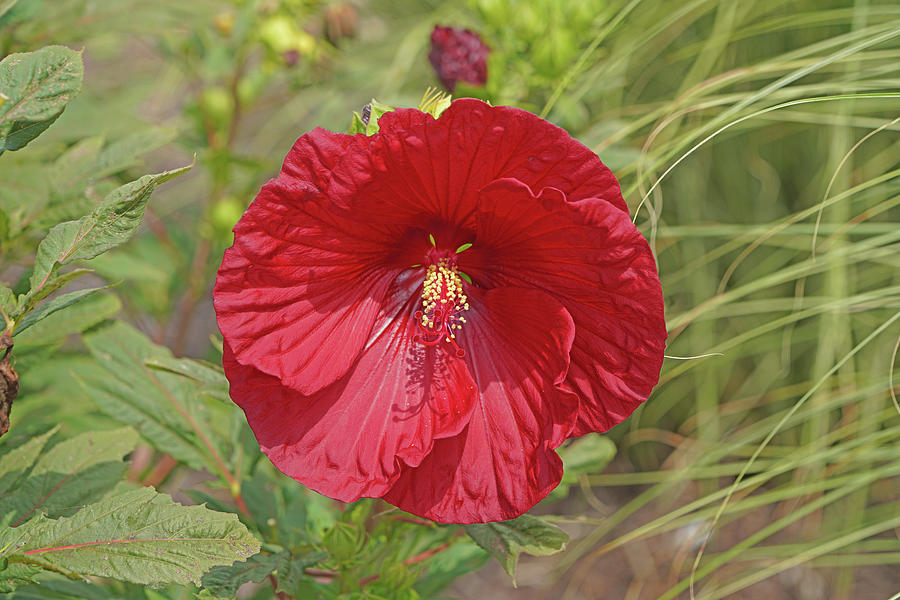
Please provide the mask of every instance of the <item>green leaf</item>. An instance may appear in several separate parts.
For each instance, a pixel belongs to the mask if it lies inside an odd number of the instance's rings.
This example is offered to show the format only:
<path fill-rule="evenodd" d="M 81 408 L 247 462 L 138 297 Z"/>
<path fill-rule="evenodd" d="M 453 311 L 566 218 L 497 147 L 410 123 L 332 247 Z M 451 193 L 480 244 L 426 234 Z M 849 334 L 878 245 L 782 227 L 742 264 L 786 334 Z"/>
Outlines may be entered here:
<path fill-rule="evenodd" d="M 245 583 L 250 582 L 260 583 L 277 569 L 284 556 L 289 556 L 290 552 L 284 552 L 267 555 L 258 554 L 242 562 L 237 562 L 232 565 L 215 567 L 205 574 L 202 579 L 202 586 L 216 596 L 230 598 L 234 597 L 239 587 Z"/>
<path fill-rule="evenodd" d="M 32 438 L 23 444 L 2 455 L 0 462 L 0 499 L 4 496 L 16 483 L 26 471 L 30 469 L 37 459 L 48 439 L 59 430 L 60 426 L 58 425 L 46 433 Z"/>
<path fill-rule="evenodd" d="M 80 268 L 78 269 L 73 269 L 63 274 L 51 276 L 39 290 L 20 295 L 18 302 L 18 311 L 17 318 L 31 311 L 37 303 L 65 285 L 84 274 L 92 272 L 91 269 Z"/>
<path fill-rule="evenodd" d="M 18 150 L 42 133 L 62 112 L 67 104 L 81 88 L 83 73 L 81 54 L 62 46 L 48 46 L 35 52 L 10 54 L 0 64 L 0 93 L 8 99 L 0 105 L 0 154 L 6 150 Z M 4 6 L 4 13 L 13 6 Z"/>
<path fill-rule="evenodd" d="M 481 568 L 491 556 L 471 540 L 461 538 L 447 549 L 438 553 L 429 559 L 425 573 L 413 587 L 425 598 L 433 598 L 454 581 L 462 576 L 476 571 Z"/>
<path fill-rule="evenodd" d="M 123 423 L 131 425 L 141 433 L 144 438 L 158 449 L 191 467 L 221 473 L 225 467 L 219 449 L 212 443 L 220 437 L 211 434 L 210 411 L 200 400 L 196 383 L 186 377 L 148 366 L 148 363 L 165 363 L 174 359 L 167 348 L 154 344 L 137 330 L 121 322 L 90 331 L 83 339 L 90 352 L 104 370 L 86 372 L 82 379 L 85 390 L 101 410 Z"/>
<path fill-rule="evenodd" d="M 479 546 L 492 554 L 515 581 L 515 571 L 519 555 L 523 552 L 537 556 L 551 555 L 563 551 L 569 538 L 567 534 L 559 528 L 536 517 L 527 514 L 508 521 L 467 525 L 465 527 L 468 534 Z"/>
<path fill-rule="evenodd" d="M 40 567 L 33 565 L 8 562 L 5 567 L 0 570 L 0 593 L 11 592 L 21 585 L 37 583 L 36 577 L 43 571 Z M 7 542 L 2 528 L 0 528 L 0 555 L 2 555 L 2 551 Z M 12 528 L 8 531 L 15 531 Z M 0 557 L 0 561 L 4 560 Z"/>
<path fill-rule="evenodd" d="M 4 210 L 0 209 L 0 249 L 1 251 L 6 244 L 6 242 L 9 238 L 9 218 L 7 214 Z"/>
<path fill-rule="evenodd" d="M 118 313 L 121 308 L 121 302 L 115 294 L 105 293 L 103 294 L 90 294 L 77 302 L 44 317 L 25 332 L 17 331 L 15 337 L 16 348 L 20 351 L 25 348 L 58 343 L 69 335 L 83 332 Z"/>
<path fill-rule="evenodd" d="M 13 323 L 18 310 L 18 303 L 12 290 L 5 286 L 0 285 L 0 310 L 2 312 L 1 316 L 5 322 L 0 324 L 4 329 L 10 327 Z"/>
<path fill-rule="evenodd" d="M 16 329 L 16 335 L 27 329 L 55 312 L 59 311 L 79 302 L 101 290 L 108 289 L 109 286 L 80 290 L 60 295 L 39 306 L 37 309 L 30 312 L 20 321 Z"/>
<path fill-rule="evenodd" d="M 149 600 L 145 592 L 146 588 L 123 590 L 119 585 L 117 590 L 111 586 L 106 587 L 88 582 L 44 578 L 35 585 L 21 587 L 8 596 L 3 596 L 4 600 Z M 33 567 L 39 572 L 44 572 L 39 567 Z"/>
<path fill-rule="evenodd" d="M 112 489 L 121 479 L 125 469 L 124 456 L 133 450 L 138 440 L 137 433 L 128 427 L 114 430 L 84 433 L 56 445 L 40 457 L 25 481 L 8 494 L 0 498 L 0 515 L 13 514 L 13 526 L 23 522 L 37 512 L 44 513 L 52 517 L 70 514 L 77 508 L 93 500 Z"/>
<path fill-rule="evenodd" d="M 146 360 L 145 364 L 151 368 L 171 372 L 208 385 L 228 385 L 222 367 L 206 361 L 194 359 L 167 357 L 161 356 Z"/>
<path fill-rule="evenodd" d="M 0 2 L 0 17 L 2 17 L 9 11 L 17 4 L 18 0 L 5 0 Z"/>
<path fill-rule="evenodd" d="M 607 437 L 594 433 L 583 436 L 564 446 L 559 448 L 558 452 L 563 462 L 564 471 L 560 485 L 552 491 L 548 498 L 553 499 L 558 499 L 566 496 L 570 487 L 578 482 L 581 475 L 600 472 L 614 457 L 616 453 L 616 445 Z"/>
<path fill-rule="evenodd" d="M 109 194 L 91 214 L 75 221 L 66 222 L 53 227 L 38 247 L 34 270 L 30 279 L 31 289 L 30 294 L 37 294 L 46 283 L 57 267 L 75 260 L 92 258 L 130 239 L 142 220 L 148 200 L 156 186 L 190 170 L 190 166 L 146 176 L 118 188 Z"/>
<path fill-rule="evenodd" d="M 150 488 L 139 488 L 100 501 L 83 508 L 70 517 L 51 520 L 39 515 L 18 528 L 0 530 L 0 549 L 9 546 L 0 553 L 11 563 L 24 563 L 60 572 L 72 577 L 101 576 L 144 585 L 200 583 L 201 576 L 211 568 L 247 558 L 259 551 L 260 544 L 234 514 L 215 512 L 201 506 L 184 506 L 174 503 L 171 498 Z"/>
<path fill-rule="evenodd" d="M 300 593 L 301 586 L 313 582 L 305 573 L 305 569 L 315 565 L 328 557 L 327 552 L 317 551 L 296 554 L 292 553 L 281 553 L 280 562 L 277 569 L 278 579 L 278 591 L 283 591 L 296 598 L 309 597 Z"/>

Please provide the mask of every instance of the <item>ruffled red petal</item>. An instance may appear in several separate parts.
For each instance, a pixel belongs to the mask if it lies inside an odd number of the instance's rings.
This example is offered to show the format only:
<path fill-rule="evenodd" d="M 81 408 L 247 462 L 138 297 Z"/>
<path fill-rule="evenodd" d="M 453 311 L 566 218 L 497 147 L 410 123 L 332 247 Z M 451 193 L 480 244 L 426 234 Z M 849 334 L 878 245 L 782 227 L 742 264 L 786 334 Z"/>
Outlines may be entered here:
<path fill-rule="evenodd" d="M 359 136 L 346 136 L 318 130 L 301 138 L 293 148 L 279 177 L 265 185 L 235 228 L 235 245 L 226 251 L 214 287 L 214 301 L 219 327 L 240 362 L 281 379 L 286 385 L 307 395 L 317 392 L 345 374 L 368 339 L 388 286 L 405 265 L 391 263 L 396 232 L 386 228 L 374 228 L 356 219 L 354 213 L 331 201 L 335 188 L 345 189 L 354 182 L 329 170 L 339 162 L 359 161 Z"/>
<path fill-rule="evenodd" d="M 431 450 L 435 440 L 457 435 L 467 424 L 474 406 L 475 386 L 464 361 L 442 346 L 427 347 L 412 340 L 417 332 L 413 317 L 421 292 L 420 277 L 406 272 L 392 288 L 388 302 L 376 321 L 373 341 L 363 350 L 351 371 L 342 380 L 307 398 L 274 378 L 240 363 L 226 344 L 224 363 L 232 397 L 243 408 L 262 449 L 281 471 L 320 493 L 344 501 L 353 501 L 362 496 L 381 497 L 399 475 L 401 463 L 416 467 Z"/>
<path fill-rule="evenodd" d="M 414 222 L 424 215 L 463 229 L 471 228 L 480 189 L 498 178 L 516 178 L 532 188 L 555 187 L 564 192 L 570 201 L 586 198 L 599 198 L 624 212 L 628 212 L 615 177 L 593 152 L 569 136 L 564 130 L 525 111 L 510 107 L 492 107 L 478 99 L 455 100 L 437 121 L 429 118 L 416 123 L 410 114 L 423 114 L 419 111 L 399 110 L 381 117 L 379 134 L 370 147 L 374 171 L 370 180 L 360 188 L 359 201 L 353 206 L 364 213 L 370 222 Z"/>
<path fill-rule="evenodd" d="M 564 439 L 576 422 L 577 398 L 557 388 L 566 376 L 569 349 L 574 335 L 573 323 L 565 309 L 548 294 L 534 289 L 497 288 L 486 291 L 472 289 L 470 293 L 471 310 L 467 314 L 468 321 L 457 334 L 478 386 L 478 401 L 466 430 L 458 436 L 436 442 L 433 450 L 417 468 L 405 468 L 384 499 L 409 512 L 440 522 L 470 523 L 511 519 L 523 513 L 543 498 L 559 483 L 562 473 L 561 461 L 553 449 Z"/>
<path fill-rule="evenodd" d="M 486 285 L 531 285 L 550 292 L 572 315 L 576 328 L 566 385 L 582 399 L 574 435 L 605 430 L 627 417 L 648 395 L 658 380 L 666 338 L 661 289 L 651 249 L 626 214 L 597 199 L 568 202 L 561 191 L 547 187 L 536 196 L 523 182 L 504 178 L 482 189 L 477 218 L 477 241 L 461 268 Z"/>

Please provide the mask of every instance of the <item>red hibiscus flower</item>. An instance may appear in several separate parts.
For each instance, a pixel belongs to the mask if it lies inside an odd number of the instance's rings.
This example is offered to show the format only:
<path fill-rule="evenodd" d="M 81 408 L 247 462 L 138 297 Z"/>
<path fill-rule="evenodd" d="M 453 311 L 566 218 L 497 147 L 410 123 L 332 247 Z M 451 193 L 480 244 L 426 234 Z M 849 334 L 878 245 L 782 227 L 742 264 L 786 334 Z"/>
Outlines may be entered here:
<path fill-rule="evenodd" d="M 431 35 L 431 47 L 428 58 L 442 84 L 448 91 L 453 92 L 458 80 L 477 86 L 484 86 L 487 76 L 486 61 L 489 49 L 477 34 L 467 29 L 439 26 L 435 26 Z"/>
<path fill-rule="evenodd" d="M 398 110 L 381 116 L 377 135 L 345 135 L 317 129 L 301 137 L 291 149 L 278 176 L 265 185 L 234 229 L 236 242 L 225 254 L 213 292 L 218 321 L 225 340 L 224 364 L 234 401 L 242 407 L 263 451 L 281 471 L 313 489 L 342 501 L 378 496 L 409 512 L 441 522 L 482 522 L 514 518 L 538 502 L 559 483 L 563 467 L 555 449 L 568 437 L 607 429 L 626 418 L 647 397 L 658 378 L 666 335 L 659 278 L 647 243 L 632 224 L 614 176 L 592 152 L 553 125 L 525 111 L 466 99 L 454 101 L 438 120 L 416 110 Z"/>

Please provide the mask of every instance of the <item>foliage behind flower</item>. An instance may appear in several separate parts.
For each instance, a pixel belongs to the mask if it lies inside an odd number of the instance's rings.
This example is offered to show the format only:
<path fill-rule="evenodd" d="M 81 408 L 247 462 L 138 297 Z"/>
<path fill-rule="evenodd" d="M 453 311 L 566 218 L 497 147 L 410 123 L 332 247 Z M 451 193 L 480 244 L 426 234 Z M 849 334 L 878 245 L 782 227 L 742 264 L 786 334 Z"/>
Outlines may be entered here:
<path fill-rule="evenodd" d="M 546 496 L 561 481 L 562 463 L 554 450 L 568 437 L 606 430 L 628 416 L 647 396 L 658 378 L 666 334 L 660 285 L 650 248 L 631 222 L 614 176 L 592 152 L 552 125 L 524 111 L 458 99 L 437 120 L 415 109 L 385 113 L 374 136 L 337 134 L 318 129 L 301 137 L 288 155 L 278 177 L 266 184 L 235 228 L 235 245 L 226 252 L 214 292 L 218 322 L 225 338 L 225 365 L 233 399 L 243 408 L 263 450 L 281 470 L 319 492 L 344 501 L 379 496 L 409 512 L 442 522 L 482 522 L 515 518 Z"/>

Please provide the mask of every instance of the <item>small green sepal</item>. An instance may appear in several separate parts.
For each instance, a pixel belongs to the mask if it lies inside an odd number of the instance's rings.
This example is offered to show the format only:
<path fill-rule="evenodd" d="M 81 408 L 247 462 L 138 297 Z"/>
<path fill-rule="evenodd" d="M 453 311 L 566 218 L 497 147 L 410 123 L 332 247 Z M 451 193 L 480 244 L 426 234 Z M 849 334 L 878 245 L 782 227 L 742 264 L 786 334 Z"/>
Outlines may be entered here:
<path fill-rule="evenodd" d="M 366 105 L 360 113 L 354 112 L 349 130 L 350 134 L 362 133 L 368 136 L 373 135 L 379 131 L 378 121 L 383 114 L 394 111 L 394 107 L 389 106 L 382 104 L 373 98 L 370 103 Z"/>
<path fill-rule="evenodd" d="M 447 109 L 450 105 L 452 100 L 452 96 L 443 92 L 436 88 L 428 87 L 425 92 L 418 106 L 419 110 L 432 115 L 435 119 L 439 118 L 443 111 Z"/>
<path fill-rule="evenodd" d="M 473 243 L 465 243 L 461 245 L 456 249 L 456 253 L 460 253 L 465 251 L 472 247 Z"/>

